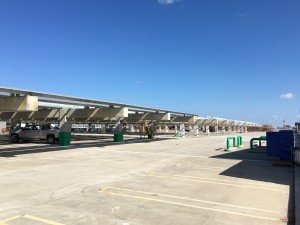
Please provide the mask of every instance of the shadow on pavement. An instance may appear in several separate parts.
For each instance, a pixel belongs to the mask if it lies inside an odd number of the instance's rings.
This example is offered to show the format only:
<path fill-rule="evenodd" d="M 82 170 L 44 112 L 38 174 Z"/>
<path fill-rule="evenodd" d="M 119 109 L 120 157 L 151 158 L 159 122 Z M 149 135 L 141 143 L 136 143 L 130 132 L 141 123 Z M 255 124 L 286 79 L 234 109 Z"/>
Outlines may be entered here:
<path fill-rule="evenodd" d="M 279 159 L 272 157 L 268 157 L 266 153 L 266 148 L 258 148 L 253 151 L 250 149 L 239 150 L 235 150 L 219 155 L 210 158 L 228 159 L 243 160 L 230 168 L 220 173 L 220 175 L 239 178 L 260 181 L 279 184 L 285 185 L 289 185 L 289 192 L 288 215 L 288 220 L 287 224 L 291 225 L 295 224 L 295 218 L 294 211 L 295 207 L 294 184 L 294 168 L 290 167 L 277 167 L 273 165 L 273 162 L 279 161 Z"/>
<path fill-rule="evenodd" d="M 145 143 L 159 141 L 170 140 L 170 138 L 158 138 L 154 140 L 144 139 L 130 139 L 120 143 L 113 142 L 110 138 L 106 138 L 106 140 L 104 140 L 100 138 L 99 141 L 89 142 L 83 142 L 77 143 L 72 142 L 70 146 L 66 147 L 62 147 L 57 145 L 58 144 L 51 145 L 47 145 L 43 143 L 45 142 L 35 142 L 36 146 L 28 146 L 25 142 L 23 147 L 21 143 L 16 147 L 1 149 L 1 144 L 0 147 L 0 157 L 14 157 L 18 155 L 29 154 L 48 152 L 56 151 L 71 150 L 90 147 L 102 147 L 116 145 L 123 145 L 135 143 Z M 42 145 L 39 144 L 44 144 Z"/>

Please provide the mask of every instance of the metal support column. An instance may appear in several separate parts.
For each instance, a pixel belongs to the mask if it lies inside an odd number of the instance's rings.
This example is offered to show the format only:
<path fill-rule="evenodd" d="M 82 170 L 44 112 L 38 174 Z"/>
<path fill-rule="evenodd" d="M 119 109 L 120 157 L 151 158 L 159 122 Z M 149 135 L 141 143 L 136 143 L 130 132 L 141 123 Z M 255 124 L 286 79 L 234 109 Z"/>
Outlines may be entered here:
<path fill-rule="evenodd" d="M 66 118 L 67 110 L 68 109 L 60 109 L 59 112 L 59 145 L 62 146 L 69 146 L 71 141 L 71 127 L 72 129 L 71 123 L 67 121 L 67 116 Z"/>

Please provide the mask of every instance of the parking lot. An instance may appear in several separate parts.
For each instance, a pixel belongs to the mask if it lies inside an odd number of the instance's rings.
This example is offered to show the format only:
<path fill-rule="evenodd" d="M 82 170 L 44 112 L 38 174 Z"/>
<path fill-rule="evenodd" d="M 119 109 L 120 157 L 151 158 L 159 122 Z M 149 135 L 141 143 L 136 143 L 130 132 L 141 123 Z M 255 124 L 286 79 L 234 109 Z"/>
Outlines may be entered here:
<path fill-rule="evenodd" d="M 263 135 L 260 133 L 243 134 L 245 146 L 239 149 L 233 149 L 229 152 L 224 151 L 226 136 L 206 136 L 181 138 L 159 137 L 153 141 L 134 139 L 130 141 L 118 144 L 112 143 L 110 135 L 89 140 L 77 138 L 70 147 L 59 147 L 55 145 L 47 145 L 43 143 L 23 143 L 11 145 L 4 140 L 0 143 L 0 221 L 0 225 L 41 225 L 45 224 L 60 225 L 78 225 L 109 224 L 116 225 L 159 224 L 182 225 L 193 224 L 218 225 L 222 224 L 239 225 L 244 224 L 248 225 L 287 224 L 288 216 L 293 206 L 290 194 L 292 186 L 293 169 L 288 167 L 274 167 L 271 160 L 263 152 L 249 153 L 249 138 Z"/>

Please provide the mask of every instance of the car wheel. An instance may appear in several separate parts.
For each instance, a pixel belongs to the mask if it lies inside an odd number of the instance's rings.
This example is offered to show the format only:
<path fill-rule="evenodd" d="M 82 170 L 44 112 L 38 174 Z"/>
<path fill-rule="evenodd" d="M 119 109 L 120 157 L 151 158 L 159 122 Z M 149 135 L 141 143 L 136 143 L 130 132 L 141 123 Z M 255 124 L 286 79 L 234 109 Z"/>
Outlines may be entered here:
<path fill-rule="evenodd" d="M 11 139 L 10 139 L 12 143 L 19 143 L 20 139 L 18 135 L 17 134 L 13 134 L 11 137 Z"/>
<path fill-rule="evenodd" d="M 50 144 L 54 144 L 56 140 L 55 141 L 55 136 L 53 135 L 48 135 L 47 138 L 47 143 Z"/>

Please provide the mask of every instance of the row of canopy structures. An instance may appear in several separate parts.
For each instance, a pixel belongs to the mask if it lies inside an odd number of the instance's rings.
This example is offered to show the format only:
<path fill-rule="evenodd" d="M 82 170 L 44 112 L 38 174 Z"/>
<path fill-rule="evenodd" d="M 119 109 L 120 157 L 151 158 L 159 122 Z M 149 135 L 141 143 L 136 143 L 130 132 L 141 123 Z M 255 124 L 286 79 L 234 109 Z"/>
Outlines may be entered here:
<path fill-rule="evenodd" d="M 194 114 L 140 106 L 97 100 L 80 98 L 39 92 L 16 89 L 12 88 L 0 87 L 0 121 L 5 121 L 13 125 L 23 123 L 46 124 L 58 124 L 61 133 L 69 133 L 75 124 L 88 124 L 90 126 L 97 124 L 109 124 L 113 126 L 114 131 L 121 131 L 125 128 L 131 127 L 129 131 L 135 132 L 145 124 L 155 124 L 159 131 L 167 131 L 172 125 L 175 131 L 180 131 L 183 133 L 187 130 L 192 134 L 198 135 L 199 131 L 210 132 L 218 132 L 235 131 L 244 132 L 263 129 L 260 124 L 248 122 L 212 117 L 200 117 Z"/>

